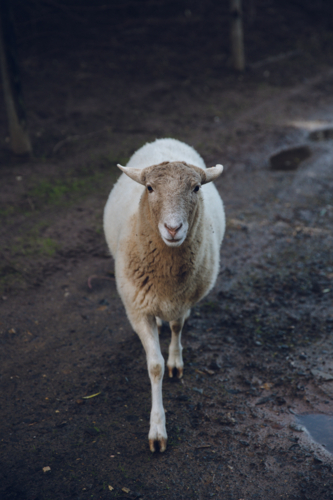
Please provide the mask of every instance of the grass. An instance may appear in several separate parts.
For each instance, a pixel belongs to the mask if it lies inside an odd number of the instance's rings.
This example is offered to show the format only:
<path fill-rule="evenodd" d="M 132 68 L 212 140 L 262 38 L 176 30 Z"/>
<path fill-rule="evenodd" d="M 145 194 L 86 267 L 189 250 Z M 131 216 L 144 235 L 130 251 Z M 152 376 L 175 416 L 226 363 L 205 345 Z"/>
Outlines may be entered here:
<path fill-rule="evenodd" d="M 122 473 L 125 479 L 126 477 L 126 480 L 129 476 L 127 472 L 124 467 L 120 464 L 119 463 L 118 467 Z"/>
<path fill-rule="evenodd" d="M 26 279 L 25 281 L 23 274 L 19 270 L 15 268 L 10 266 L 10 269 L 8 269 L 8 266 L 3 266 L 0 270 L 0 294 L 4 294 L 7 289 L 16 288 L 25 288 L 26 284 Z"/>
<path fill-rule="evenodd" d="M 65 180 L 55 179 L 57 180 L 43 180 L 40 182 L 27 192 L 28 196 L 37 207 L 41 207 L 47 205 L 52 205 L 61 203 L 65 197 L 73 196 L 78 194 L 83 195 L 93 191 L 99 181 L 100 182 L 105 176 L 99 172 L 94 175 L 80 178 L 68 178 Z"/>
<path fill-rule="evenodd" d="M 67 206 L 81 198 L 96 191 L 102 190 L 106 197 L 114 181 L 115 182 L 120 173 L 116 166 L 117 163 L 126 164 L 128 159 L 124 156 L 113 157 L 112 155 L 100 155 L 98 156 L 91 156 L 87 164 L 75 170 L 68 171 L 53 178 L 47 177 L 40 179 L 40 175 L 37 179 L 30 178 L 30 186 L 22 196 L 21 200 L 16 201 L 15 204 L 2 206 L 0 210 L 0 218 L 4 224 L 12 216 L 20 214 L 28 216 L 50 206 L 60 205 Z"/>
<path fill-rule="evenodd" d="M 218 302 L 212 301 L 206 301 L 199 306 L 201 311 L 208 313 L 218 312 L 220 310 L 220 306 Z"/>
<path fill-rule="evenodd" d="M 6 208 L 0 210 L 0 217 L 7 217 L 14 213 L 15 212 L 15 208 L 14 206 L 10 206 Z"/>
<path fill-rule="evenodd" d="M 47 224 L 41 222 L 22 236 L 17 236 L 15 239 L 15 243 L 9 248 L 11 255 L 36 256 L 43 256 L 52 257 L 60 248 L 60 244 L 55 240 L 51 238 L 47 237 L 46 238 L 41 235 L 41 232 L 47 228 Z"/>
<path fill-rule="evenodd" d="M 7 255 L 0 266 L 0 293 L 4 293 L 6 290 L 14 288 L 26 288 L 28 280 L 30 282 L 29 274 L 29 270 L 34 259 L 39 258 L 51 258 L 60 250 L 61 246 L 59 242 L 52 238 L 43 235 L 48 226 L 45 222 L 40 222 L 27 231 L 23 231 L 18 235 L 13 237 L 10 244 L 0 249 L 4 251 L 4 255 Z"/>

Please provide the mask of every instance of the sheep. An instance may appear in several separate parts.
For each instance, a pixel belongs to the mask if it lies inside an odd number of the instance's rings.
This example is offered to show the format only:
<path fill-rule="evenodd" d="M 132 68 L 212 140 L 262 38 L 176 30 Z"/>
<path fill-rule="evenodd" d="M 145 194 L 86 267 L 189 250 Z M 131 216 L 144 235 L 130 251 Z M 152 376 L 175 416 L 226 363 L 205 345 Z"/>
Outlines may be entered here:
<path fill-rule="evenodd" d="M 159 331 L 163 320 L 170 323 L 171 339 L 167 364 L 169 376 L 181 378 L 183 374 L 181 335 L 183 326 L 190 313 L 190 309 L 210 291 L 214 285 L 218 274 L 220 249 L 225 229 L 225 215 L 222 201 L 212 182 L 222 173 L 223 165 L 217 165 L 207 170 L 203 160 L 193 148 L 177 140 L 167 138 L 148 143 L 133 154 L 126 167 L 118 165 L 123 173 L 111 191 L 104 212 L 104 230 L 107 243 L 115 262 L 115 273 L 118 292 L 124 304 L 129 321 L 141 340 L 146 353 L 148 370 L 151 383 L 152 401 L 148 439 L 150 451 L 165 451 L 167 442 L 165 415 L 162 398 L 162 382 L 165 366 L 159 343 Z"/>

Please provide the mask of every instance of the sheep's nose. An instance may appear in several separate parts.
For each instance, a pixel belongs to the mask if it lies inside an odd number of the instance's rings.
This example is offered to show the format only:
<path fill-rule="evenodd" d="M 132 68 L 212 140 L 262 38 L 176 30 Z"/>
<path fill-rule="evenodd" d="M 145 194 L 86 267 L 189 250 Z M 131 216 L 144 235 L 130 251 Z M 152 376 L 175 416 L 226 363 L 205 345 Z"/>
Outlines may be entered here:
<path fill-rule="evenodd" d="M 166 224 L 164 224 L 166 228 L 174 240 L 176 234 L 182 226 L 183 225 L 182 223 L 177 227 L 173 227 L 169 226 Z"/>

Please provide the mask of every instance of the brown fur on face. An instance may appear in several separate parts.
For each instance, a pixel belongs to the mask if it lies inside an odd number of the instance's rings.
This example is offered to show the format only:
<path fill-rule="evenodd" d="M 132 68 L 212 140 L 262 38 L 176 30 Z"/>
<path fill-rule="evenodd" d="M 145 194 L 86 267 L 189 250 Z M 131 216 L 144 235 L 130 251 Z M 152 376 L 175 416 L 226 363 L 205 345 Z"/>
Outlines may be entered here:
<path fill-rule="evenodd" d="M 201 181 L 198 172 L 188 165 L 176 162 L 172 164 L 166 162 L 155 167 L 150 167 L 151 171 L 147 175 L 146 181 L 155 189 L 158 195 L 152 202 L 152 195 L 146 189 L 141 198 L 139 210 L 139 215 L 134 216 L 131 222 L 133 226 L 132 237 L 126 241 L 127 259 L 125 267 L 127 279 L 132 283 L 134 291 L 131 299 L 131 307 L 140 309 L 143 314 L 158 316 L 166 320 L 174 319 L 183 315 L 183 310 L 191 307 L 204 296 L 211 285 L 212 276 L 209 270 L 212 256 L 210 246 L 205 253 L 198 251 L 203 239 L 203 201 L 200 191 L 193 194 L 193 189 Z M 186 195 L 183 208 L 188 211 L 189 230 L 184 243 L 179 247 L 171 248 L 166 245 L 160 235 L 157 227 L 160 215 L 172 195 L 174 203 L 182 203 L 180 197 L 184 197 L 184 191 Z M 168 185 L 164 193 L 166 181 Z"/>
<path fill-rule="evenodd" d="M 205 174 L 204 170 L 197 167 L 189 164 L 185 162 L 170 162 L 166 161 L 159 164 L 148 167 L 142 170 L 141 179 L 142 183 L 155 182 L 160 182 L 164 183 L 167 177 L 178 179 L 181 183 L 189 179 L 189 177 L 195 175 L 196 182 L 200 183 L 205 180 Z"/>

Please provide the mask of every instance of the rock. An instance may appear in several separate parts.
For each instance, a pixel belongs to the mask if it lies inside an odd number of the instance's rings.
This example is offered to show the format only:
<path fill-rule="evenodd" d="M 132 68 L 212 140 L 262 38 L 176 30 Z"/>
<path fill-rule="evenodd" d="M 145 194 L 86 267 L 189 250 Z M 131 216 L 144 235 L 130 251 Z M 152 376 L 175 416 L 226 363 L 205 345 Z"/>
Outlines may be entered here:
<path fill-rule="evenodd" d="M 304 432 L 305 430 L 304 426 L 294 423 L 291 423 L 289 427 L 293 430 L 297 432 Z"/>
<path fill-rule="evenodd" d="M 296 170 L 300 163 L 311 156 L 311 151 L 309 147 L 304 145 L 305 146 L 300 146 L 283 150 L 275 154 L 270 157 L 270 164 L 272 170 L 280 170 L 285 171 Z"/>
<path fill-rule="evenodd" d="M 215 360 L 214 361 L 213 359 L 209 365 L 209 369 L 213 370 L 217 370 L 217 371 L 221 369 L 221 365 Z"/>
<path fill-rule="evenodd" d="M 230 425 L 235 426 L 237 423 L 236 419 L 233 418 L 230 414 L 230 413 L 225 414 L 227 415 L 219 414 L 221 415 L 217 420 L 217 422 L 221 425 Z"/>
<path fill-rule="evenodd" d="M 279 406 L 280 406 L 286 403 L 286 401 L 283 397 L 279 396 L 277 398 L 276 396 L 276 401 Z"/>
<path fill-rule="evenodd" d="M 315 377 L 317 377 L 323 379 L 327 381 L 329 381 L 333 380 L 333 374 L 326 373 L 316 369 L 312 369 L 311 372 L 311 374 Z"/>
<path fill-rule="evenodd" d="M 333 128 L 325 128 L 323 129 L 315 130 L 311 132 L 310 131 L 309 138 L 310 140 L 315 141 L 321 141 L 326 140 L 333 139 Z"/>
<path fill-rule="evenodd" d="M 272 396 L 268 396 L 264 397 L 260 399 L 256 402 L 256 405 L 260 405 L 265 404 L 268 402 L 272 401 Z"/>

